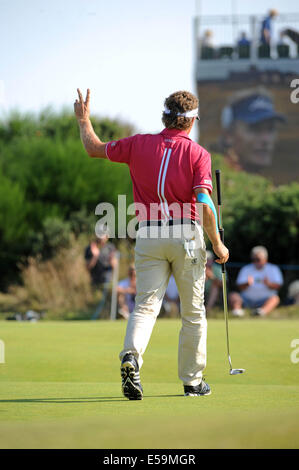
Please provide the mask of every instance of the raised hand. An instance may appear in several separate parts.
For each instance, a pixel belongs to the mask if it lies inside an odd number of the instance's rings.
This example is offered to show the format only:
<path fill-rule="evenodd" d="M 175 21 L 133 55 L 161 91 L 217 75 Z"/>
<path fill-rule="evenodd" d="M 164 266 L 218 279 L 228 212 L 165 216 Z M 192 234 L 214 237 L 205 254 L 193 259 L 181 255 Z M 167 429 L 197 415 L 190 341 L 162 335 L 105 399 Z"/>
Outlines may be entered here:
<path fill-rule="evenodd" d="M 80 89 L 77 89 L 79 100 L 77 98 L 74 104 L 74 110 L 77 120 L 88 120 L 90 111 L 89 109 L 90 95 L 90 89 L 87 89 L 87 92 L 85 102 L 83 99 Z"/>
<path fill-rule="evenodd" d="M 95 242 L 92 242 L 90 245 L 91 252 L 93 256 L 94 257 L 98 257 L 100 253 L 100 250 L 98 246 Z"/>

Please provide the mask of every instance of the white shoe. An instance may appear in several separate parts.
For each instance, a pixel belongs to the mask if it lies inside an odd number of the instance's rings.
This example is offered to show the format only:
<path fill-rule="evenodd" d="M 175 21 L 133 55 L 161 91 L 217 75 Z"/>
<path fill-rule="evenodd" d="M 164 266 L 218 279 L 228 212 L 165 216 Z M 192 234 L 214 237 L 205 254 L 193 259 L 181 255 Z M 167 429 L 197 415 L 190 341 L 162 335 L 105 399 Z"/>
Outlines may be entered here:
<path fill-rule="evenodd" d="M 258 316 L 262 317 L 265 316 L 265 313 L 262 308 L 257 308 L 253 310 L 251 314 L 253 316 Z"/>
<path fill-rule="evenodd" d="M 233 309 L 232 311 L 232 315 L 236 317 L 243 317 L 245 313 L 243 309 Z"/>
<path fill-rule="evenodd" d="M 120 308 L 118 311 L 119 315 L 120 315 L 125 319 L 127 320 L 129 317 L 129 313 L 126 309 Z"/>

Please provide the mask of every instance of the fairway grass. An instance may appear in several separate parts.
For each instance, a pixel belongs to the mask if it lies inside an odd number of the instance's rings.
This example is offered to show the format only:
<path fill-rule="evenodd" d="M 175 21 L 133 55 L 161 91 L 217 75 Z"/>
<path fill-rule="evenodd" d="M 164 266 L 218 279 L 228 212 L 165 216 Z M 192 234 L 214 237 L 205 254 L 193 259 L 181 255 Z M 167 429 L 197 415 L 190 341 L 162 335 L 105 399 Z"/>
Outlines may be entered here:
<path fill-rule="evenodd" d="M 291 341 L 299 336 L 299 320 L 271 320 L 257 319 L 235 320 L 230 322 L 231 349 L 233 366 L 245 368 L 247 373 L 237 376 L 229 376 L 226 352 L 224 321 L 210 319 L 208 329 L 208 364 L 205 376 L 212 389 L 212 396 L 196 398 L 183 396 L 182 386 L 177 377 L 177 348 L 180 320 L 161 320 L 157 321 L 149 346 L 145 354 L 141 374 L 145 398 L 141 401 L 128 401 L 121 395 L 118 354 L 122 346 L 126 325 L 125 321 L 67 322 L 44 322 L 34 323 L 0 322 L 0 338 L 5 344 L 5 364 L 0 364 L 0 448 L 187 448 L 299 448 L 299 365 L 291 362 Z"/>

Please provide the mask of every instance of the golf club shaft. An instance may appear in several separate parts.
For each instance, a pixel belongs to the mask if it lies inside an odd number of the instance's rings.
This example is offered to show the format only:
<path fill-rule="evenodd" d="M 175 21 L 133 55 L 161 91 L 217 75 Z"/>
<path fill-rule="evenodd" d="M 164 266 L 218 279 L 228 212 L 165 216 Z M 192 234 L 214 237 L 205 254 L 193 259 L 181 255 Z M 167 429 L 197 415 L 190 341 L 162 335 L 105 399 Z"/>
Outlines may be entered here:
<path fill-rule="evenodd" d="M 232 370 L 231 356 L 230 358 L 229 340 L 228 317 L 227 287 L 226 274 L 225 262 L 220 266 L 222 266 L 222 275 L 223 297 L 224 313 L 226 329 L 226 337 L 227 347 L 228 359 L 230 367 Z M 220 178 L 221 174 L 220 170 L 216 170 L 215 174 L 216 174 L 217 199 L 218 209 L 218 227 L 221 240 L 224 244 L 224 230 L 222 226 L 221 202 L 221 183 Z"/>
<path fill-rule="evenodd" d="M 229 345 L 229 338 L 228 319 L 228 309 L 227 304 L 228 306 L 227 297 L 227 290 L 226 275 L 226 271 L 222 272 L 222 276 L 223 294 L 224 314 L 226 327 L 226 333 L 227 351 L 229 364 L 231 369 L 232 369 L 232 365 L 231 361 Z"/>

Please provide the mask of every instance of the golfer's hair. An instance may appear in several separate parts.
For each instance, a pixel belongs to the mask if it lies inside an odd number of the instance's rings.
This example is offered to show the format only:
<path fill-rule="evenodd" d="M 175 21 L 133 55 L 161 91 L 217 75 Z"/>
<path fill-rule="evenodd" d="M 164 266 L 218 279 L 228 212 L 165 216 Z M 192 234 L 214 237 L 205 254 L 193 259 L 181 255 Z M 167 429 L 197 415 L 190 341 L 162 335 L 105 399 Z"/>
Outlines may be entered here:
<path fill-rule="evenodd" d="M 267 258 L 268 260 L 268 253 L 267 249 L 263 246 L 257 246 L 253 248 L 252 247 L 251 253 L 251 257 L 254 257 L 255 255 L 262 254 L 266 260 Z"/>
<path fill-rule="evenodd" d="M 197 108 L 199 103 L 197 98 L 191 93 L 187 91 L 179 91 L 170 95 L 164 102 L 165 107 L 169 109 L 170 113 L 168 115 L 163 111 L 162 117 L 162 121 L 166 128 L 171 129 L 187 130 L 191 126 L 193 118 L 188 118 L 184 116 L 178 116 L 177 113 L 183 113 Z"/>

